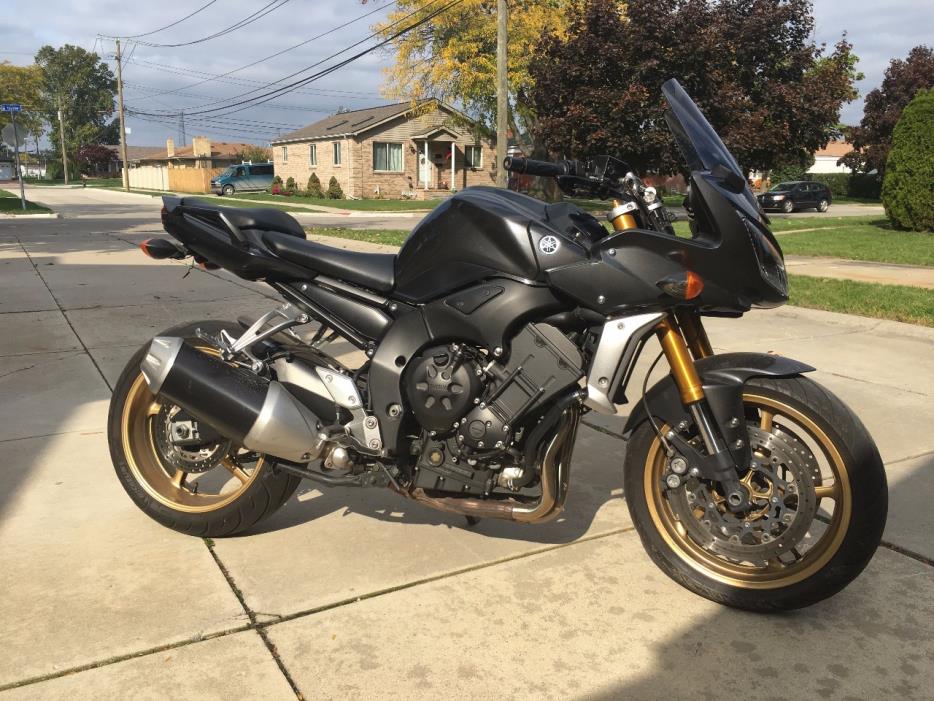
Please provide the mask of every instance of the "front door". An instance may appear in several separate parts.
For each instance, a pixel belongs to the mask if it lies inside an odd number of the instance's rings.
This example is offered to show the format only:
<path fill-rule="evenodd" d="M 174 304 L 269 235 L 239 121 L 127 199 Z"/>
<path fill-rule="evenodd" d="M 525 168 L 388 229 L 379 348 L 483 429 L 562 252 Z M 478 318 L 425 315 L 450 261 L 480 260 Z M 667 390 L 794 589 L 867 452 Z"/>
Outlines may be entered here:
<path fill-rule="evenodd" d="M 430 177 L 432 165 L 429 158 L 427 159 L 423 148 L 419 150 L 419 185 L 426 189 L 430 187 Z"/>

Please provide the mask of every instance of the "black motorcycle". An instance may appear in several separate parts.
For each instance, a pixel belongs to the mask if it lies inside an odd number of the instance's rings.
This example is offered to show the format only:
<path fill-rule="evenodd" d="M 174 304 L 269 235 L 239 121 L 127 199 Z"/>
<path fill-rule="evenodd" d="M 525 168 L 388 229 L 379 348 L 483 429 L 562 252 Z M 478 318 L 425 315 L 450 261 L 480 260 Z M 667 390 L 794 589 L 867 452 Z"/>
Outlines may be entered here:
<path fill-rule="evenodd" d="M 566 503 L 576 429 L 585 412 L 618 413 L 636 360 L 650 336 L 656 336 L 671 372 L 634 404 L 625 425 L 624 492 L 636 527 L 651 558 L 676 582 L 713 601 L 760 612 L 810 605 L 841 590 L 867 565 L 881 539 L 887 508 L 886 478 L 877 448 L 858 418 L 835 396 L 803 375 L 814 368 L 778 355 L 751 353 L 714 354 L 701 322 L 703 316 L 739 317 L 753 307 L 776 307 L 788 299 L 783 255 L 736 161 L 677 81 L 665 84 L 666 120 L 690 170 L 691 238 L 676 237 L 668 210 L 625 163 L 607 156 L 556 164 L 511 157 L 506 170 L 553 177 L 565 193 L 615 199 L 608 217 L 614 231 L 570 203 L 547 204 L 514 192 L 488 187 L 468 188 L 440 204 L 414 229 L 397 255 L 352 252 L 307 241 L 301 225 L 280 210 L 224 208 L 193 198 L 164 197 L 163 225 L 175 240 L 153 238 L 140 246 L 153 258 L 184 258 L 271 285 L 286 302 L 255 321 L 191 323 L 167 329 L 135 354 L 116 385 L 109 416 L 109 443 L 118 478 L 141 509 L 168 528 L 211 538 L 249 529 L 283 505 L 303 478 L 327 485 L 385 487 L 428 506 L 476 519 L 493 518 L 529 523 L 555 519 Z M 349 368 L 324 352 L 339 337 L 366 354 L 361 367 Z"/>

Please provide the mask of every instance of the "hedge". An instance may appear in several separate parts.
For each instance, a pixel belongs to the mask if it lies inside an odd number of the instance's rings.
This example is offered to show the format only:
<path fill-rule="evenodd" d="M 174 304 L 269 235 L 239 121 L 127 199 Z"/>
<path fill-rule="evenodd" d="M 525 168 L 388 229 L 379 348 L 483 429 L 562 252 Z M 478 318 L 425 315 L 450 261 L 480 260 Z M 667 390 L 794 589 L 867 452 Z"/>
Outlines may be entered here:
<path fill-rule="evenodd" d="M 891 149 L 887 160 L 882 197 L 887 216 L 896 228 L 920 231 L 934 230 L 934 88 L 918 91 L 910 103 L 905 107 L 894 129 Z"/>

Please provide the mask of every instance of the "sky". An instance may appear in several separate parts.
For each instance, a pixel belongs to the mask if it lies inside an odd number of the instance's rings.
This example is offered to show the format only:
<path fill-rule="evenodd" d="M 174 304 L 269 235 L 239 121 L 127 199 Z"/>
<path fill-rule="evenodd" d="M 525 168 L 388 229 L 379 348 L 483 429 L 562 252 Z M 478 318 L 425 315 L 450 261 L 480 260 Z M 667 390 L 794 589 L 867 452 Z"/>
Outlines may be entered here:
<path fill-rule="evenodd" d="M 265 86 L 321 60 L 321 68 L 375 43 L 372 39 L 336 58 L 323 60 L 371 34 L 371 25 L 384 18 L 394 4 L 389 0 L 284 0 L 273 0 L 270 10 L 255 21 L 224 36 L 184 47 L 157 47 L 124 42 L 126 107 L 149 113 L 170 112 L 177 116 L 153 117 L 129 116 L 129 145 L 162 145 L 168 136 L 180 141 L 179 113 Z M 76 44 L 110 58 L 114 52 L 113 40 L 97 40 L 97 35 L 136 35 L 157 29 L 188 15 L 209 0 L 121 0 L 46 0 L 42 2 L 13 1 L 13 12 L 6 11 L 0 30 L 0 60 L 25 65 L 42 45 Z M 383 69 L 392 57 L 378 50 L 295 92 L 234 114 L 186 117 L 185 136 L 206 135 L 214 140 L 261 143 L 341 109 L 355 109 L 388 102 L 380 96 Z M 866 78 L 858 84 L 861 98 L 843 108 L 842 121 L 850 125 L 860 122 L 864 95 L 879 85 L 890 58 L 905 56 L 910 48 L 921 43 L 934 44 L 934 0 L 814 0 L 815 40 L 831 47 L 846 30 Z M 237 23 L 265 7 L 270 0 L 215 0 L 214 4 L 172 28 L 138 39 L 150 43 L 175 44 L 200 39 Z M 269 60 L 219 78 L 211 78 L 251 63 L 354 20 L 350 25 Z"/>

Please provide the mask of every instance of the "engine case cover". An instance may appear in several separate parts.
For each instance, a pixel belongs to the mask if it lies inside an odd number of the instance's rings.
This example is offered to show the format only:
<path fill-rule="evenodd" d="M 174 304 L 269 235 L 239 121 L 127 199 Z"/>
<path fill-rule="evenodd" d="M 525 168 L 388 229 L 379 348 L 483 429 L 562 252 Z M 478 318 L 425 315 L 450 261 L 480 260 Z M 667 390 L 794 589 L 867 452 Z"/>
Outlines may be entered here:
<path fill-rule="evenodd" d="M 416 418 L 423 428 L 436 431 L 446 431 L 451 429 L 455 421 L 463 417 L 474 404 L 474 398 L 478 396 L 483 387 L 476 371 L 476 364 L 454 346 L 437 346 L 426 350 L 415 361 L 406 382 L 406 390 L 409 403 Z"/>

